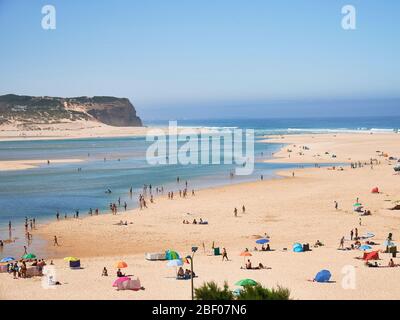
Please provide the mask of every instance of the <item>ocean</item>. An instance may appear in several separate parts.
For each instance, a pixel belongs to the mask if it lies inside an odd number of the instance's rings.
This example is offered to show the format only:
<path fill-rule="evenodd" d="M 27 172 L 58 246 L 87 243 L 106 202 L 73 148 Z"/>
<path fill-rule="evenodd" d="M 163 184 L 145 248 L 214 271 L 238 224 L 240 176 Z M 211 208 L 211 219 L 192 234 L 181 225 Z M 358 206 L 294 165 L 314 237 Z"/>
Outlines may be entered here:
<path fill-rule="evenodd" d="M 150 143 L 143 137 L 101 138 L 57 140 L 19 141 L 0 141 L 0 160 L 14 160 L 79 158 L 86 160 L 82 163 L 44 164 L 37 168 L 17 171 L 0 171 L 0 239 L 6 239 L 10 237 L 8 230 L 8 221 L 12 221 L 15 230 L 13 236 L 21 239 L 14 245 L 10 245 L 4 254 L 13 254 L 23 237 L 23 224 L 26 217 L 35 218 L 38 223 L 53 220 L 57 211 L 70 217 L 79 209 L 81 217 L 87 216 L 89 208 L 106 211 L 110 202 L 116 202 L 120 196 L 122 203 L 127 202 L 128 208 L 136 207 L 139 194 L 144 184 L 151 184 L 154 188 L 163 186 L 166 191 L 183 189 L 186 180 L 190 190 L 241 182 L 258 180 L 262 174 L 265 179 L 277 179 L 276 170 L 296 168 L 300 164 L 287 164 L 265 163 L 262 160 L 271 158 L 273 153 L 280 149 L 283 145 L 263 143 L 259 142 L 263 135 L 296 134 L 307 132 L 394 132 L 400 125 L 400 118 L 341 118 L 319 119 L 267 119 L 223 120 L 186 120 L 178 121 L 178 126 L 219 129 L 224 128 L 233 128 L 254 129 L 256 138 L 255 149 L 255 168 L 252 175 L 229 177 L 236 164 L 164 165 L 150 166 L 145 159 L 146 151 Z M 168 121 L 145 121 L 146 126 L 166 126 Z M 133 196 L 129 196 L 129 190 L 132 186 Z M 108 189 L 112 190 L 111 194 L 104 193 Z M 175 182 L 178 176 L 181 183 Z M 34 249 L 40 252 L 40 247 Z"/>

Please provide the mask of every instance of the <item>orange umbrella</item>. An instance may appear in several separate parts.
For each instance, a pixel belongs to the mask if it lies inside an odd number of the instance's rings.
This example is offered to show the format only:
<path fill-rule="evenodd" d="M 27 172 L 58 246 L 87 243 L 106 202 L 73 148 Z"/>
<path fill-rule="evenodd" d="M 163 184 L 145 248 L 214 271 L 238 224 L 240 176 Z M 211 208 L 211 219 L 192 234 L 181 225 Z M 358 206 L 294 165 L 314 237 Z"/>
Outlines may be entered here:
<path fill-rule="evenodd" d="M 118 261 L 120 262 L 117 262 L 115 266 L 119 269 L 128 267 L 127 263 L 123 261 Z"/>
<path fill-rule="evenodd" d="M 245 257 L 253 256 L 252 255 L 250 252 L 246 251 L 243 252 L 239 255 L 244 257 L 244 264 L 245 262 Z"/>
<path fill-rule="evenodd" d="M 244 256 L 244 257 L 248 256 L 252 256 L 253 255 L 249 252 L 245 251 L 241 253 L 240 256 Z"/>

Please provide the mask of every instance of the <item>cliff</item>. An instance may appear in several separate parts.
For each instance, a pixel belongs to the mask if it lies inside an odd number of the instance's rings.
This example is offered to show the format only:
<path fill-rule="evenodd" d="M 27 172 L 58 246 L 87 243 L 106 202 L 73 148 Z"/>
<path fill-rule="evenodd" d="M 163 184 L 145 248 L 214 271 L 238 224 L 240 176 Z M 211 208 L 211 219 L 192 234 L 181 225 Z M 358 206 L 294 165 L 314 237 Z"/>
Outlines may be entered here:
<path fill-rule="evenodd" d="M 77 121 L 100 122 L 111 126 L 124 127 L 133 127 L 142 126 L 142 121 L 136 114 L 136 110 L 128 99 L 104 96 L 63 98 L 57 97 L 45 97 L 22 96 L 11 94 L 0 96 L 0 125 L 7 124 L 14 124 L 21 128 L 25 128 L 34 127 L 40 125 L 65 123 Z"/>

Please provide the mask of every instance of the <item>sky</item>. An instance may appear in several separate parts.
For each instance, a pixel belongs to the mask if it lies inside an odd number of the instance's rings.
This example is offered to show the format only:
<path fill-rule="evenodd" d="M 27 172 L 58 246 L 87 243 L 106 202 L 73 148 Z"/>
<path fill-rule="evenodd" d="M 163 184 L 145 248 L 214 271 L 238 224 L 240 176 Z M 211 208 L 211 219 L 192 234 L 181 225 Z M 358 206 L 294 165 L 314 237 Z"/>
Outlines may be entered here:
<path fill-rule="evenodd" d="M 84 96 L 105 95 L 129 98 L 143 119 L 168 119 L 260 117 L 360 115 L 400 115 L 400 0 L 296 0 L 217 0 L 168 0 L 108 0 L 0 0 L 0 94 L 12 93 L 41 96 Z M 356 30 L 342 29 L 342 6 L 352 4 L 356 10 Z M 56 8 L 56 30 L 42 29 L 42 7 L 49 4 Z"/>

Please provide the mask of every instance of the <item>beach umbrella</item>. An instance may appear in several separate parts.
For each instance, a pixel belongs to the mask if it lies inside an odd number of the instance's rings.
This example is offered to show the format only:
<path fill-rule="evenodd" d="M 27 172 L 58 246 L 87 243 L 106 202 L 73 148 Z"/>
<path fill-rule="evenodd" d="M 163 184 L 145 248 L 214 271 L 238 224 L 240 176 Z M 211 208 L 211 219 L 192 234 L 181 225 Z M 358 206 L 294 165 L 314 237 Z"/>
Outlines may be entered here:
<path fill-rule="evenodd" d="M 180 259 L 176 259 L 168 261 L 167 266 L 170 267 L 176 267 L 181 266 L 183 265 L 183 261 Z"/>
<path fill-rule="evenodd" d="M 270 240 L 265 238 L 263 238 L 256 240 L 256 243 L 259 244 L 265 244 L 270 242 Z"/>
<path fill-rule="evenodd" d="M 365 251 L 373 249 L 372 248 L 372 247 L 368 245 L 363 245 L 359 247 L 359 250 Z"/>
<path fill-rule="evenodd" d="M 121 277 L 117 278 L 114 282 L 112 286 L 115 287 L 117 287 L 119 283 L 122 283 L 126 281 L 131 280 L 131 278 L 129 277 Z"/>
<path fill-rule="evenodd" d="M 243 252 L 239 255 L 244 257 L 244 263 L 245 261 L 245 257 L 249 257 L 253 255 L 249 252 L 247 251 L 245 251 Z"/>
<path fill-rule="evenodd" d="M 331 276 L 331 275 L 330 271 L 326 270 L 321 270 L 321 271 L 317 273 L 314 279 L 317 282 L 328 282 L 330 280 Z"/>
<path fill-rule="evenodd" d="M 384 246 L 391 247 L 397 245 L 395 243 L 389 240 L 387 240 L 384 242 Z"/>
<path fill-rule="evenodd" d="M 241 253 L 240 256 L 246 257 L 251 256 L 253 255 L 249 252 L 247 251 L 245 251 Z"/>
<path fill-rule="evenodd" d="M 128 267 L 127 263 L 123 261 L 120 261 L 116 263 L 115 266 L 115 267 L 119 269 Z"/>
<path fill-rule="evenodd" d="M 180 258 L 179 254 L 175 251 L 171 250 L 167 250 L 166 255 L 166 259 L 169 260 L 173 260 L 180 259 Z"/>
<path fill-rule="evenodd" d="M 70 262 L 70 261 L 75 262 L 81 260 L 79 258 L 73 257 L 69 256 L 71 257 L 65 257 L 64 260 Z"/>
<path fill-rule="evenodd" d="M 24 259 L 35 259 L 36 257 L 36 255 L 32 253 L 28 253 L 30 254 L 26 254 L 21 257 Z"/>
<path fill-rule="evenodd" d="M 240 286 L 253 286 L 257 285 L 257 282 L 251 279 L 243 279 L 235 283 L 235 285 Z"/>
<path fill-rule="evenodd" d="M 356 203 L 352 206 L 356 207 L 360 207 L 363 205 L 360 203 Z"/>
<path fill-rule="evenodd" d="M 16 260 L 12 257 L 6 257 L 0 260 L 1 263 L 13 261 Z"/>

